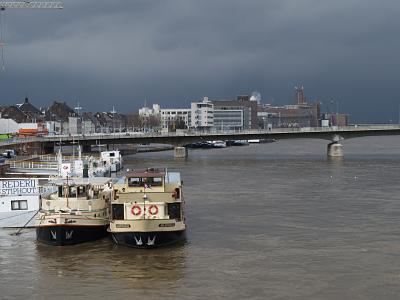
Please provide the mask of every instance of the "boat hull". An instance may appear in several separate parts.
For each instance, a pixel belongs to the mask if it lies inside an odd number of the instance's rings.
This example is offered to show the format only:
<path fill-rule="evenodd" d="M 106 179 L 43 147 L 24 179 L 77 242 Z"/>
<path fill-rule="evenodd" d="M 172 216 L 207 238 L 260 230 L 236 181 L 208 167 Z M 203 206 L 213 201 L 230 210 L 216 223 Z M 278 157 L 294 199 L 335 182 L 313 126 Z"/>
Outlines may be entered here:
<path fill-rule="evenodd" d="M 184 241 L 186 238 L 185 230 L 178 231 L 171 231 L 149 232 L 124 232 L 112 233 L 112 237 L 114 242 L 119 245 L 137 248 L 154 248 L 166 246 L 174 244 L 180 242 Z"/>
<path fill-rule="evenodd" d="M 38 241 L 46 244 L 58 246 L 71 245 L 78 244 L 99 239 L 105 237 L 108 233 L 107 231 L 108 225 L 88 226 L 81 226 L 77 225 L 73 226 L 64 225 L 60 226 L 41 226 L 36 228 L 36 233 Z"/>
<path fill-rule="evenodd" d="M 33 211 L 30 211 L 21 213 L 20 211 L 0 212 L 0 228 L 19 228 L 23 227 L 25 228 L 34 227 L 35 225 L 35 220 L 34 218 L 37 213 L 37 210 Z"/>

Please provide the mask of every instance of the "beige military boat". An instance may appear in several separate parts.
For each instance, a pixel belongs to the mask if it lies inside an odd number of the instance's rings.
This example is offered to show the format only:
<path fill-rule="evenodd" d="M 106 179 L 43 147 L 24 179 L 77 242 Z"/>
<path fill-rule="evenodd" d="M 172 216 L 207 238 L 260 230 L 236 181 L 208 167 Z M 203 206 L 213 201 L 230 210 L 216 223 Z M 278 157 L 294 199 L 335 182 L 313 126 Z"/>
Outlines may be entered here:
<path fill-rule="evenodd" d="M 150 168 L 143 170 L 137 170 L 129 173 L 118 182 L 114 184 L 115 199 L 112 202 L 109 231 L 112 235 L 113 239 L 116 244 L 139 248 L 151 248 L 168 245 L 185 240 L 185 233 L 184 200 L 182 192 L 182 181 L 178 172 L 169 172 L 165 169 L 160 169 Z"/>

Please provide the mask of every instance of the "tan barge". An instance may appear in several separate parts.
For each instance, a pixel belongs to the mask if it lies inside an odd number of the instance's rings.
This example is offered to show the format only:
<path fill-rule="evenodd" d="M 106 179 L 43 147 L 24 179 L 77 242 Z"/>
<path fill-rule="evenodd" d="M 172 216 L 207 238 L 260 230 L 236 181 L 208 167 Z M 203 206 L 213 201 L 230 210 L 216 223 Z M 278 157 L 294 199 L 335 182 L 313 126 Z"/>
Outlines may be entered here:
<path fill-rule="evenodd" d="M 39 211 L 36 220 L 36 228 L 37 240 L 43 243 L 60 246 L 77 244 L 98 239 L 106 236 L 109 223 L 109 203 L 113 197 L 112 178 L 95 177 L 91 178 L 57 179 L 51 183 L 56 188 L 49 193 L 43 194 L 41 198 Z"/>
<path fill-rule="evenodd" d="M 179 172 L 169 172 L 165 169 L 160 169 L 150 168 L 143 170 L 138 170 L 129 173 L 118 182 L 114 184 L 115 197 L 111 204 L 112 205 L 109 230 L 116 244 L 139 248 L 150 248 L 168 245 L 184 240 L 186 227 L 184 213 L 184 201 L 182 193 L 182 184 Z"/>

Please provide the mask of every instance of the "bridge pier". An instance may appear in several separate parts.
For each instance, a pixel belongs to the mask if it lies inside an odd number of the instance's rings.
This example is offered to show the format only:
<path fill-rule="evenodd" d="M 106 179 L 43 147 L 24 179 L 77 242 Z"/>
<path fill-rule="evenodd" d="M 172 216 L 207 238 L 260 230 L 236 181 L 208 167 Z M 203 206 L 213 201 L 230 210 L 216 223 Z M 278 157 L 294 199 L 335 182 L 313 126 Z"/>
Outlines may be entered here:
<path fill-rule="evenodd" d="M 42 154 L 53 154 L 54 152 L 54 144 L 48 143 L 46 145 L 45 143 L 42 147 Z"/>
<path fill-rule="evenodd" d="M 327 149 L 327 153 L 328 157 L 342 157 L 344 156 L 343 149 L 343 145 L 338 142 L 332 142 L 328 144 Z"/>
<path fill-rule="evenodd" d="M 176 146 L 174 149 L 174 157 L 177 158 L 186 158 L 188 155 L 188 149 L 185 147 L 180 146 Z"/>
<path fill-rule="evenodd" d="M 91 151 L 91 145 L 83 145 L 82 148 L 82 152 L 85 153 L 90 153 Z"/>

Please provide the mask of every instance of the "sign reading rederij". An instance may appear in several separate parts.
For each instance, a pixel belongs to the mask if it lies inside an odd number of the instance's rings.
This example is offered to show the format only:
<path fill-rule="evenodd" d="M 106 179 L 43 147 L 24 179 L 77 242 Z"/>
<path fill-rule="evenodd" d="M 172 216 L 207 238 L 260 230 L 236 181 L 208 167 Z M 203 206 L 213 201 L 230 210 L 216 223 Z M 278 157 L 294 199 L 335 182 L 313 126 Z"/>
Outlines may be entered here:
<path fill-rule="evenodd" d="M 0 196 L 17 195 L 34 195 L 39 193 L 39 190 L 38 179 L 11 179 L 9 180 L 5 179 L 0 181 Z"/>

